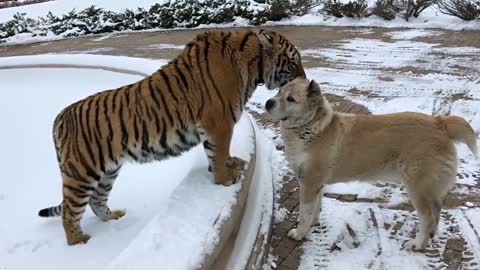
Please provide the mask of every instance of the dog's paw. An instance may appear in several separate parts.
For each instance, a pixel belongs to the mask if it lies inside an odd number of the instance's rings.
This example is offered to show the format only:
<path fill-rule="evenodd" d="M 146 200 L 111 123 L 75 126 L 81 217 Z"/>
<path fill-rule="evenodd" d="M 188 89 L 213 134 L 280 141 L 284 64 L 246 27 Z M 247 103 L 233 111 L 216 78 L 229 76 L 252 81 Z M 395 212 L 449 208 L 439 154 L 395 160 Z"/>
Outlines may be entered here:
<path fill-rule="evenodd" d="M 299 241 L 303 239 L 305 235 L 305 233 L 301 233 L 298 229 L 291 229 L 288 233 L 288 237 L 289 237 L 297 241 Z"/>
<path fill-rule="evenodd" d="M 412 239 L 407 242 L 406 242 L 404 246 L 406 250 L 417 252 L 422 251 L 425 249 L 426 243 L 422 243 L 422 242 L 416 239 Z"/>

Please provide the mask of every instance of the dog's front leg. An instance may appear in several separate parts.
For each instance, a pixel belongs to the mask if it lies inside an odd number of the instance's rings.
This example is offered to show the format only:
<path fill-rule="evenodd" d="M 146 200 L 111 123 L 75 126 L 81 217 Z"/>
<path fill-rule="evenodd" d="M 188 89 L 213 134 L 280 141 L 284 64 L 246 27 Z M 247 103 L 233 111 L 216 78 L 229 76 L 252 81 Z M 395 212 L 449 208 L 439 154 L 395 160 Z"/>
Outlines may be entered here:
<path fill-rule="evenodd" d="M 298 241 L 304 238 L 313 223 L 317 219 L 316 215 L 320 212 L 321 188 L 316 187 L 317 185 L 314 186 L 308 185 L 303 181 L 299 181 L 300 185 L 300 205 L 299 222 L 297 228 L 293 229 L 289 231 L 288 236 Z"/>
<path fill-rule="evenodd" d="M 322 207 L 323 190 L 323 186 L 322 186 L 318 194 L 316 199 L 317 201 L 314 213 L 314 219 L 313 224 L 315 224 L 319 223 L 320 214 Z"/>

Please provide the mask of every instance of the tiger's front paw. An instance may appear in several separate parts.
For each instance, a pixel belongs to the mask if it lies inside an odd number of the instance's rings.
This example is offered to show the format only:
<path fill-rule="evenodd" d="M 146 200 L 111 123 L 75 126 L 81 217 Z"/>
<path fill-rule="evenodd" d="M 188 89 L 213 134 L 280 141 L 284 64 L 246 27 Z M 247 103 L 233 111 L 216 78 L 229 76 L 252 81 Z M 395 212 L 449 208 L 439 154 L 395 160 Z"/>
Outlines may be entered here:
<path fill-rule="evenodd" d="M 229 157 L 226 161 L 226 166 L 230 169 L 236 170 L 239 171 L 244 171 L 246 168 L 248 163 L 242 159 L 237 157 Z"/>
<path fill-rule="evenodd" d="M 226 173 L 224 176 L 216 177 L 216 184 L 220 184 L 225 186 L 229 186 L 236 183 L 241 180 L 243 176 L 242 172 L 236 170 L 228 169 L 227 168 Z"/>

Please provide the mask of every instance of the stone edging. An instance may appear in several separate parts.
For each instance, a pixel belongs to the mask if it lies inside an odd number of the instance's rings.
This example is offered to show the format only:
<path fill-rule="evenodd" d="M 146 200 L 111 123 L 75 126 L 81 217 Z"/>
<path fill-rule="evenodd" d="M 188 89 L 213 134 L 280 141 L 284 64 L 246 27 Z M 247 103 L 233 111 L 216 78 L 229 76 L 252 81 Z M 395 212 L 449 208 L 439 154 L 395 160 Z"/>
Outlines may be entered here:
<path fill-rule="evenodd" d="M 237 237 L 245 211 L 250 187 L 252 182 L 256 164 L 256 153 L 257 149 L 256 144 L 256 137 L 255 130 L 252 123 L 251 124 L 253 135 L 253 142 L 254 146 L 247 169 L 244 172 L 244 177 L 241 189 L 237 194 L 237 199 L 236 204 L 232 207 L 231 214 L 220 226 L 219 241 L 213 252 L 207 256 L 199 269 L 204 270 L 208 270 L 212 269 L 217 270 L 224 270 L 228 264 L 229 260 L 232 255 L 233 249 L 235 245 L 235 241 Z"/>
<path fill-rule="evenodd" d="M 233 249 L 242 221 L 245 212 L 248 195 L 253 179 L 253 175 L 255 171 L 257 151 L 255 130 L 252 123 L 252 127 L 254 143 L 254 149 L 247 169 L 244 174 L 245 178 L 241 189 L 238 194 L 237 203 L 233 208 L 230 217 L 221 225 L 220 234 L 220 240 L 214 252 L 208 256 L 200 269 L 225 270 L 232 255 Z M 270 208 L 269 217 L 263 215 L 257 231 L 256 238 L 244 270 L 260 269 L 265 262 L 269 252 L 270 243 L 273 225 L 274 195 L 272 191 L 272 204 Z M 263 221 L 270 217 L 270 222 L 267 233 L 261 232 Z M 265 179 L 257 179 L 258 182 Z"/>
<path fill-rule="evenodd" d="M 17 69 L 41 68 L 72 68 L 91 69 L 102 70 L 120 73 L 132 75 L 144 76 L 145 77 L 151 75 L 145 73 L 134 70 L 122 69 L 105 66 L 85 65 L 63 64 L 34 64 L 30 65 L 26 64 L 28 65 L 10 65 L 0 66 L 0 70 Z"/>

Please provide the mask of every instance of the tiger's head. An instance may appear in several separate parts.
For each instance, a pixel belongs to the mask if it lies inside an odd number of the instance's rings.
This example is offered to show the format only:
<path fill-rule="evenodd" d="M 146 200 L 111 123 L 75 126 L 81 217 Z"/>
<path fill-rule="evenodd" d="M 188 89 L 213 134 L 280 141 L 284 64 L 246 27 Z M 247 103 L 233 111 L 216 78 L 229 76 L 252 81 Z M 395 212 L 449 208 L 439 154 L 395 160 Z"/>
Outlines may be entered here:
<path fill-rule="evenodd" d="M 260 43 L 261 43 L 263 52 L 263 80 L 267 88 L 271 90 L 282 86 L 298 77 L 307 78 L 303 68 L 300 55 L 296 47 L 292 44 L 284 37 L 276 32 L 270 31 L 260 30 L 258 35 Z"/>

